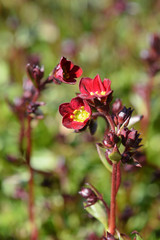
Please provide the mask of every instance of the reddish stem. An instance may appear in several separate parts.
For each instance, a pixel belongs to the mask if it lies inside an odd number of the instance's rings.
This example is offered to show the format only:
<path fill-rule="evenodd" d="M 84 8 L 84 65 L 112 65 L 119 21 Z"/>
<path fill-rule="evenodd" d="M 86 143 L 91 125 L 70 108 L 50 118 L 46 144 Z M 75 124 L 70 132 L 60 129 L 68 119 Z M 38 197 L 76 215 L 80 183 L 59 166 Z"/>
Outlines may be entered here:
<path fill-rule="evenodd" d="M 24 154 L 24 145 L 23 147 L 25 132 L 25 128 L 24 119 L 22 116 L 21 121 L 21 127 L 20 125 L 21 129 L 20 127 L 19 141 L 19 150 L 22 155 Z"/>
<path fill-rule="evenodd" d="M 115 131 L 115 125 L 111 116 L 111 115 L 107 113 L 105 116 L 107 120 L 110 125 L 112 131 Z"/>
<path fill-rule="evenodd" d="M 121 171 L 120 166 L 121 162 L 119 160 L 119 163 L 117 165 L 117 174 L 116 187 L 116 193 L 117 195 L 121 182 Z"/>
<path fill-rule="evenodd" d="M 31 124 L 31 118 L 32 117 L 28 116 L 27 121 L 27 146 L 26 157 L 26 161 L 29 167 L 30 177 L 29 181 L 29 185 L 28 198 L 29 196 L 28 202 L 28 206 L 29 218 L 31 225 L 31 235 L 30 240 L 37 240 L 38 238 L 38 232 L 35 221 L 34 206 L 34 173 L 33 169 L 32 169 L 30 164 L 31 156 L 32 144 L 31 135 L 32 131 Z"/>
<path fill-rule="evenodd" d="M 116 222 L 116 196 L 117 190 L 116 186 L 117 178 L 117 163 L 113 163 L 112 179 L 111 188 L 111 199 L 110 212 L 109 227 L 109 232 L 113 235 L 115 234 Z"/>

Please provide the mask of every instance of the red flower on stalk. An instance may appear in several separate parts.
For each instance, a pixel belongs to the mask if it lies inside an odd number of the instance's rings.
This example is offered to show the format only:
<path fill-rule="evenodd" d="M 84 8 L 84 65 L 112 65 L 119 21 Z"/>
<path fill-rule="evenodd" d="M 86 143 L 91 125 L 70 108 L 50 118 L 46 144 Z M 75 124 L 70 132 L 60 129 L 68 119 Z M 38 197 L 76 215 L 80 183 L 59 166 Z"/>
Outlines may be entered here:
<path fill-rule="evenodd" d="M 75 129 L 76 130 L 81 129 L 86 125 L 89 120 L 91 116 L 91 109 L 87 102 L 78 97 L 74 98 L 73 98 L 70 103 L 64 103 L 60 105 L 59 110 L 60 113 L 63 117 L 62 124 L 67 128 Z"/>
<path fill-rule="evenodd" d="M 111 81 L 108 79 L 104 79 L 103 83 L 99 75 L 95 75 L 97 76 L 93 79 L 89 78 L 82 78 L 79 84 L 79 88 L 81 93 L 78 96 L 84 99 L 92 99 L 96 98 L 101 99 L 106 99 L 107 96 L 112 92 L 111 87 Z"/>
<path fill-rule="evenodd" d="M 62 57 L 59 64 L 57 65 L 53 71 L 53 73 L 49 78 L 49 80 L 52 80 L 56 83 L 60 83 L 62 82 L 70 84 L 75 84 L 76 82 L 76 78 L 81 76 L 83 71 L 82 70 L 79 66 L 75 65 L 70 61 L 69 61 L 64 57 Z"/>

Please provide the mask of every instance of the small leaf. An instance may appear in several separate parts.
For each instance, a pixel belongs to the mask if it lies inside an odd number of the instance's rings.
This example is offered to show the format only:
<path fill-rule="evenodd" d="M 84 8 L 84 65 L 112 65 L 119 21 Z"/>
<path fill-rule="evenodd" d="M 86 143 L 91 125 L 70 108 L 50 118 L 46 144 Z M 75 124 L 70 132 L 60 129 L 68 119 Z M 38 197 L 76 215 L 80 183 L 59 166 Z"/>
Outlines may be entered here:
<path fill-rule="evenodd" d="M 120 161 L 122 157 L 121 156 L 118 152 L 112 152 L 112 153 L 108 155 L 109 159 L 114 162 L 119 162 Z"/>
<path fill-rule="evenodd" d="M 109 154 L 108 155 L 109 159 L 114 162 L 119 162 L 120 161 L 122 157 L 119 151 L 119 150 L 116 145 L 115 145 L 111 153 Z"/>
<path fill-rule="evenodd" d="M 136 235 L 136 240 L 144 240 L 138 235 Z"/>
<path fill-rule="evenodd" d="M 135 234 L 135 236 L 134 240 L 143 240 L 137 231 L 133 231 L 132 234 Z"/>
<path fill-rule="evenodd" d="M 89 212 L 88 213 L 91 215 L 95 218 L 100 222 L 102 223 L 106 231 L 108 230 L 107 215 L 104 209 L 100 203 L 98 202 L 93 205 L 89 207 L 84 208 Z M 86 203 L 84 203 L 84 207 L 85 207 Z"/>
<path fill-rule="evenodd" d="M 100 148 L 98 144 L 96 144 L 97 151 L 99 155 L 100 159 L 108 171 L 109 170 L 111 173 L 112 171 L 112 166 L 110 165 L 106 159 L 104 151 Z"/>

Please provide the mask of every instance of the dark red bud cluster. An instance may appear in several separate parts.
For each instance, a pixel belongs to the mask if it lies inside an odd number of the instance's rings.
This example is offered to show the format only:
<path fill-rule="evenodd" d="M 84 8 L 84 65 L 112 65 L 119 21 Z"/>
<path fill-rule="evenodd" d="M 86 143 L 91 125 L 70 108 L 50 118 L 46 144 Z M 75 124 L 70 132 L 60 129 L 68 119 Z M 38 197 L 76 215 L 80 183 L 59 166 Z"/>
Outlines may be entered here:
<path fill-rule="evenodd" d="M 43 114 L 41 110 L 40 111 L 39 107 L 44 105 L 46 103 L 42 102 L 34 102 L 36 103 L 31 102 L 27 107 L 27 111 L 29 115 L 30 114 L 34 119 L 35 117 L 40 119 L 43 118 Z"/>
<path fill-rule="evenodd" d="M 140 143 L 142 140 L 143 139 L 139 138 L 140 134 L 134 129 L 132 128 L 130 131 L 128 128 L 124 128 L 121 132 L 122 144 L 128 149 L 133 149 L 131 148 L 135 149 L 139 148 L 141 146 Z"/>
<path fill-rule="evenodd" d="M 131 152 L 124 152 L 122 155 L 122 156 L 121 160 L 123 164 L 128 163 L 126 164 L 131 164 L 132 163 L 132 159 L 133 153 Z"/>
<path fill-rule="evenodd" d="M 116 125 L 116 126 L 120 126 L 124 124 L 124 126 L 127 126 L 131 117 L 131 115 L 133 111 L 131 108 L 122 107 L 124 108 L 118 113 L 114 116 L 114 121 Z"/>
<path fill-rule="evenodd" d="M 110 130 L 110 131 L 104 138 L 103 143 L 105 147 L 109 148 L 113 148 L 115 144 L 117 144 L 118 143 L 120 139 L 119 138 L 115 133 L 114 131 Z"/>
<path fill-rule="evenodd" d="M 94 191 L 89 188 L 87 188 L 83 187 L 79 193 L 82 197 L 86 199 L 86 203 L 88 203 L 84 206 L 87 207 L 94 205 L 98 200 L 98 198 Z"/>
<path fill-rule="evenodd" d="M 37 65 L 32 65 L 28 63 L 26 67 L 27 72 L 29 77 L 32 81 L 35 87 L 38 87 L 36 88 L 40 89 L 41 81 L 44 75 L 44 67 L 40 67 Z"/>

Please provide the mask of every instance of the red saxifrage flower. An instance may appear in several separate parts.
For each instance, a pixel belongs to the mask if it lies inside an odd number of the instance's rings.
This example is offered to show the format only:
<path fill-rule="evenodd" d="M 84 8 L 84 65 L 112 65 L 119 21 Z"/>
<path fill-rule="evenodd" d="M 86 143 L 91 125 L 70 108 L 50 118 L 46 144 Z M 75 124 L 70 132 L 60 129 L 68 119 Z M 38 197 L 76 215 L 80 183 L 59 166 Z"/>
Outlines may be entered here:
<path fill-rule="evenodd" d="M 103 83 L 99 75 L 96 75 L 94 79 L 88 78 L 83 78 L 80 80 L 79 87 L 81 93 L 78 96 L 84 99 L 92 99 L 96 98 L 101 99 L 106 99 L 109 94 L 112 93 L 111 86 L 111 81 L 108 79 L 104 79 Z"/>
<path fill-rule="evenodd" d="M 86 126 L 91 117 L 91 109 L 87 102 L 84 100 L 78 97 L 74 98 L 73 98 L 70 103 L 64 103 L 60 105 L 59 110 L 60 113 L 63 117 L 62 124 L 67 128 L 74 129 L 76 130 L 81 129 Z"/>
<path fill-rule="evenodd" d="M 70 84 L 74 84 L 76 83 L 76 79 L 74 78 L 77 78 L 81 76 L 83 71 L 82 70 L 79 66 L 75 65 L 70 61 L 69 61 L 64 57 L 62 57 L 59 64 L 57 65 L 53 71 L 52 75 L 48 78 L 56 83 L 60 83 L 62 82 Z"/>

